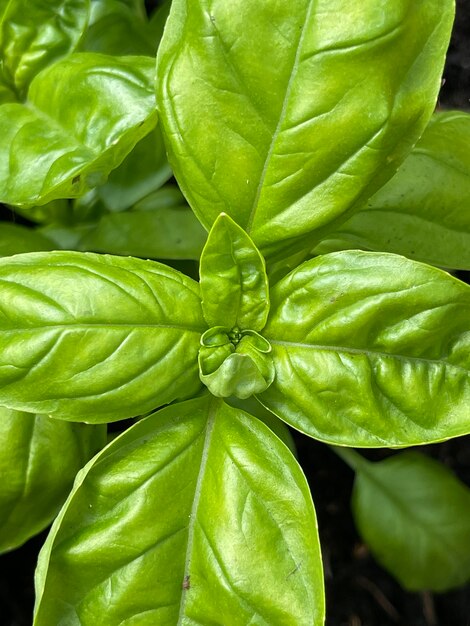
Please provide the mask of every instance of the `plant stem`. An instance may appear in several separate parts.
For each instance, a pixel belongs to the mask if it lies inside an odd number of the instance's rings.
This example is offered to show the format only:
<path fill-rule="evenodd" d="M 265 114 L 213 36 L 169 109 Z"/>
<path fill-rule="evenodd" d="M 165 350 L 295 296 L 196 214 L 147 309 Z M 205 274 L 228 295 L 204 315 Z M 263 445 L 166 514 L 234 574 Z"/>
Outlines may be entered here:
<path fill-rule="evenodd" d="M 329 446 L 349 467 L 355 471 L 369 463 L 366 459 L 355 450 L 353 448 L 336 446 Z"/>

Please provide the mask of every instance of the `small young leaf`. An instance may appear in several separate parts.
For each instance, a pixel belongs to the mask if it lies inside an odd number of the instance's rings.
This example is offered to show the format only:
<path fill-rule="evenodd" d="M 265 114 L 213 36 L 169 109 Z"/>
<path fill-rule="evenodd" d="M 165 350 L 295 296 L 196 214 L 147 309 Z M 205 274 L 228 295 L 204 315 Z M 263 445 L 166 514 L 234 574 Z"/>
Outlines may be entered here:
<path fill-rule="evenodd" d="M 271 347 L 263 337 L 254 331 L 244 331 L 233 343 L 229 335 L 225 334 L 222 327 L 213 327 L 201 336 L 201 345 L 198 358 L 201 381 L 205 384 L 214 396 L 223 398 L 233 396 L 244 399 L 263 391 L 271 384 L 274 378 L 274 367 L 270 353 Z"/>
<path fill-rule="evenodd" d="M 154 61 L 149 57 L 115 57 L 90 53 L 76 53 L 42 71 L 30 85 L 27 104 L 9 103 L 0 106 L 0 133 L 2 137 L 0 148 L 0 201 L 8 204 L 31 206 L 45 203 L 52 199 L 76 197 L 104 181 L 111 170 L 117 167 L 138 141 L 156 125 L 156 115 L 153 85 L 155 78 Z"/>
<path fill-rule="evenodd" d="M 56 520 L 40 556 L 36 581 L 38 592 L 34 625 L 105 626 L 112 624 L 207 624 L 277 626 L 323 626 L 324 602 L 321 558 L 314 510 L 306 480 L 291 453 L 265 425 L 245 413 L 207 396 L 166 408 L 136 424 L 107 447 L 80 473 L 69 499 Z"/>
<path fill-rule="evenodd" d="M 14 411 L 0 407 L 0 474 L 2 478 L 0 485 L 0 552 L 11 550 L 21 545 L 28 539 L 44 529 L 52 520 L 65 500 L 72 486 L 76 473 L 106 442 L 106 427 L 68 423 L 43 416 Z"/>
<path fill-rule="evenodd" d="M 90 1 L 85 0 L 10 0 L 4 3 L 5 9 L 0 4 L 0 59 L 4 74 L 13 90 L 20 98 L 24 95 L 30 82 L 40 71 L 55 61 L 75 50 L 87 24 Z"/>
<path fill-rule="evenodd" d="M 151 261 L 74 252 L 52 252 L 20 255 L 0 260 L 0 404 L 16 409 L 50 414 L 59 418 L 97 423 L 139 415 L 176 399 L 191 396 L 200 389 L 197 361 L 200 335 L 206 328 L 202 314 L 198 284 L 175 270 Z"/>
<path fill-rule="evenodd" d="M 170 163 L 185 194 L 202 223 L 209 228 L 221 212 L 228 213 L 245 229 L 264 253 L 296 251 L 300 242 L 322 234 L 322 229 L 357 209 L 393 175 L 423 131 L 433 111 L 454 15 L 454 0 L 388 0 L 382 3 L 375 0 L 300 0 L 233 3 L 226 0 L 174 0 L 158 53 L 157 99 L 168 142 Z M 194 123 L 196 117 L 206 122 Z"/>
<path fill-rule="evenodd" d="M 280 281 L 271 292 L 271 312 L 263 334 L 271 345 L 276 374 L 274 382 L 259 398 L 266 407 L 292 426 L 313 437 L 327 442 L 359 447 L 402 446 L 434 442 L 469 433 L 470 373 L 470 287 L 442 271 L 395 255 L 352 251 L 327 255 L 304 263 Z"/>
<path fill-rule="evenodd" d="M 209 326 L 223 326 L 229 330 L 236 328 L 240 330 L 251 329 L 259 332 L 265 325 L 269 309 L 268 279 L 266 273 L 264 259 L 248 235 L 227 215 L 221 214 L 213 225 L 201 257 L 200 265 L 202 305 L 205 318 Z"/>
<path fill-rule="evenodd" d="M 470 270 L 470 114 L 451 110 L 435 114 L 418 143 L 393 178 L 369 200 L 368 204 L 316 247 L 315 252 L 320 253 L 347 248 L 362 248 L 403 254 L 411 258 L 443 267 Z"/>
<path fill-rule="evenodd" d="M 379 463 L 368 463 L 358 465 L 352 500 L 353 513 L 359 531 L 380 564 L 394 575 L 404 587 L 412 591 L 425 590 L 444 591 L 467 582 L 470 578 L 470 490 L 454 476 L 450 470 L 440 463 L 420 453 L 412 451 L 400 453 Z"/>

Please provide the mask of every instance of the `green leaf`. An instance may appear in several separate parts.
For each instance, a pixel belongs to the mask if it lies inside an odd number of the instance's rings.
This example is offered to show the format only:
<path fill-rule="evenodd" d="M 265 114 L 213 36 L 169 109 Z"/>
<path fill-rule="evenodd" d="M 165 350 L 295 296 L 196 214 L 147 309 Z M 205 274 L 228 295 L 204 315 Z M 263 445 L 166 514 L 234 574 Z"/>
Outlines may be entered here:
<path fill-rule="evenodd" d="M 116 213 L 104 215 L 96 225 L 86 231 L 76 244 L 78 249 L 115 254 L 157 259 L 187 259 L 198 260 L 206 240 L 207 234 L 190 209 L 181 207 L 179 208 L 157 208 L 152 211 L 133 211 Z"/>
<path fill-rule="evenodd" d="M 201 338 L 201 346 L 198 357 L 200 378 L 214 396 L 223 398 L 233 396 L 244 399 L 263 391 L 271 384 L 274 378 L 274 367 L 271 356 L 271 346 L 263 337 L 254 331 L 245 331 L 241 333 L 232 333 L 226 334 L 223 327 L 213 327 L 204 333 Z"/>
<path fill-rule="evenodd" d="M 356 247 L 400 253 L 412 258 L 443 267 L 470 270 L 470 151 L 470 114 L 453 111 L 435 114 L 422 137 L 396 174 L 381 190 L 370 199 L 367 205 L 316 247 L 315 252 L 320 253 L 346 247 Z"/>
<path fill-rule="evenodd" d="M 31 206 L 44 203 L 57 198 L 76 197 L 105 180 L 110 171 L 118 166 L 138 141 L 152 129 L 156 122 L 155 102 L 153 93 L 154 63 L 150 57 L 114 57 L 90 53 L 77 53 L 41 72 L 30 85 L 27 104 L 9 103 L 0 106 L 0 131 L 2 138 L 0 149 L 0 201 L 10 204 Z"/>
<path fill-rule="evenodd" d="M 172 173 L 167 161 L 166 154 L 160 128 L 156 127 L 153 131 L 138 143 L 119 167 L 112 171 L 106 183 L 97 189 L 99 196 L 109 211 L 121 211 L 127 209 L 161 187 L 171 177 Z"/>
<path fill-rule="evenodd" d="M 269 310 L 268 281 L 263 258 L 250 237 L 227 215 L 221 214 L 213 225 L 201 257 L 200 266 L 202 305 L 205 319 L 210 327 L 222 325 L 229 330 L 236 328 L 240 330 L 248 329 L 258 331 L 264 327 Z"/>
<path fill-rule="evenodd" d="M 200 335 L 205 329 L 197 283 L 172 269 L 151 261 L 73 252 L 54 252 L 20 255 L 0 260 L 0 404 L 16 409 L 50 414 L 59 418 L 97 423 L 140 415 L 178 398 L 190 397 L 200 389 L 197 362 Z"/>
<path fill-rule="evenodd" d="M 45 528 L 52 520 L 65 500 L 72 486 L 76 473 L 106 442 L 106 427 L 69 423 L 53 420 L 49 417 L 19 412 L 0 407 L 0 473 L 2 480 L 0 491 L 0 552 L 11 551 Z"/>
<path fill-rule="evenodd" d="M 149 25 L 142 12 L 130 3 L 122 0 L 92 0 L 89 24 L 80 46 L 82 50 L 114 55 L 143 55 L 154 56 L 155 48 Z"/>
<path fill-rule="evenodd" d="M 305 263 L 281 280 L 271 291 L 271 312 L 263 334 L 271 345 L 276 374 L 274 382 L 259 398 L 266 407 L 295 428 L 323 441 L 358 447 L 404 446 L 439 441 L 470 432 L 468 413 L 470 402 L 470 287 L 440 270 L 395 255 L 352 251 L 326 255 Z"/>
<path fill-rule="evenodd" d="M 0 222 L 0 256 L 8 256 L 20 253 L 51 250 L 55 247 L 53 241 L 32 228 L 28 228 L 20 225 Z"/>
<path fill-rule="evenodd" d="M 286 255 L 306 240 L 321 236 L 322 230 L 359 207 L 393 175 L 424 129 L 434 109 L 454 14 L 453 0 L 400 0 L 351 2 L 347 0 L 305 0 L 232 3 L 221 0 L 174 0 L 159 50 L 157 99 L 168 142 L 170 163 L 191 206 L 205 226 L 209 228 L 221 211 L 230 214 L 249 234 L 266 255 L 281 249 Z"/>
<path fill-rule="evenodd" d="M 18 97 L 22 97 L 33 78 L 44 68 L 75 50 L 87 24 L 90 0 L 9 0 L 0 7 L 0 58 L 6 80 Z"/>
<path fill-rule="evenodd" d="M 271 431 L 256 419 L 207 396 L 167 408 L 141 421 L 115 440 L 80 473 L 72 493 L 52 529 L 40 557 L 36 581 L 38 593 L 34 626 L 49 626 L 61 623 L 71 626 L 106 626 L 110 624 L 169 625 L 216 624 L 274 626 L 278 625 L 315 626 L 323 625 L 324 605 L 321 559 L 314 510 L 306 480 L 292 455 Z"/>
<path fill-rule="evenodd" d="M 395 576 L 405 588 L 412 591 L 429 590 L 442 592 L 465 583 L 470 579 L 470 490 L 444 465 L 415 451 L 401 453 L 378 463 L 362 463 L 358 466 L 352 500 L 354 518 L 360 533 L 381 565 Z"/>

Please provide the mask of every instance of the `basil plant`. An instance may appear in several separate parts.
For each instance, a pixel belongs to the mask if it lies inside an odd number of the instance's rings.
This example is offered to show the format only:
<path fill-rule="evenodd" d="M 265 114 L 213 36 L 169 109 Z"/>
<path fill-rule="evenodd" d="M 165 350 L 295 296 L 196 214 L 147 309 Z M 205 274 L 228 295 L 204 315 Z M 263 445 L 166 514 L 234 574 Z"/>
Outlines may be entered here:
<path fill-rule="evenodd" d="M 453 0 L 294 0 L 290 2 L 241 0 L 176 0 L 164 2 L 149 18 L 140 0 L 0 0 L 0 200 L 35 226 L 0 224 L 0 439 L 8 486 L 0 495 L 0 548 L 10 551 L 55 519 L 40 555 L 36 575 L 35 626 L 267 625 L 317 626 L 324 623 L 325 605 L 321 553 L 313 501 L 286 426 L 330 445 L 358 472 L 352 505 L 358 528 L 378 560 L 409 589 L 445 590 L 470 579 L 470 492 L 443 466 L 416 452 L 399 453 L 382 463 L 372 463 L 350 448 L 399 448 L 438 442 L 470 433 L 470 287 L 445 270 L 470 269 L 470 115 L 458 111 L 434 113 L 454 12 Z M 135 423 L 105 445 L 105 424 L 130 418 Z M 199 261 L 199 280 L 181 271 L 183 260 Z"/>

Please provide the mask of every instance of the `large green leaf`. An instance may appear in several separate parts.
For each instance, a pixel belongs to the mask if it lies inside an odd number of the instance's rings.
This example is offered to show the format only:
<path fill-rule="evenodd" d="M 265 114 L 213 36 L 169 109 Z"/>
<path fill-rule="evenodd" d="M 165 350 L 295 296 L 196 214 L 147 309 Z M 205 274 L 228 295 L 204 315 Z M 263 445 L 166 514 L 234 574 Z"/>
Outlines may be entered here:
<path fill-rule="evenodd" d="M 402 446 L 438 441 L 470 432 L 470 287 L 440 270 L 392 254 L 351 251 L 326 255 L 305 263 L 281 280 L 271 291 L 271 312 L 263 334 L 271 344 L 276 373 L 274 383 L 258 397 L 265 406 L 289 424 L 313 437 L 329 442 L 359 447 Z"/>
<path fill-rule="evenodd" d="M 7 82 L 18 97 L 22 97 L 26 91 L 29 84 L 36 74 L 53 62 L 73 51 L 77 46 L 87 24 L 89 8 L 89 0 L 10 0 L 0 4 L 0 62 Z"/>
<path fill-rule="evenodd" d="M 72 493 L 52 529 L 40 557 L 36 581 L 38 592 L 34 626 L 65 624 L 69 626 L 106 626 L 117 624 L 160 626 L 215 624 L 274 626 L 278 625 L 315 626 L 323 625 L 324 607 L 321 558 L 314 511 L 307 483 L 293 456 L 271 431 L 255 418 L 208 396 L 169 407 L 139 422 L 111 444 L 80 473 Z"/>
<path fill-rule="evenodd" d="M 344 224 L 316 247 L 316 253 L 352 247 L 393 252 L 436 265 L 445 267 L 470 270 L 470 114 L 452 111 L 435 114 L 422 137 L 396 174 L 382 189 L 371 198 L 364 209 L 356 213 Z"/>
<path fill-rule="evenodd" d="M 353 491 L 352 504 L 355 521 L 362 536 L 379 562 L 397 578 L 405 588 L 415 591 L 420 590 L 444 591 L 450 588 L 462 585 L 470 579 L 470 489 L 458 480 L 450 470 L 440 463 L 414 451 L 401 453 L 378 463 L 369 463 L 363 459 L 355 467 L 357 473 Z"/>
<path fill-rule="evenodd" d="M 247 329 L 260 331 L 265 325 L 269 309 L 268 281 L 263 257 L 249 236 L 227 214 L 221 214 L 213 225 L 202 253 L 200 264 L 202 306 L 205 318 L 209 326 L 223 326 L 229 330 L 236 328 L 238 330 Z"/>
<path fill-rule="evenodd" d="M 359 208 L 396 170 L 422 132 L 433 111 L 453 18 L 454 0 L 381 0 L 364 0 L 359 3 L 348 0 L 307 0 L 251 2 L 218 0 L 174 0 L 158 55 L 158 100 L 170 152 L 170 162 L 184 192 L 201 221 L 209 227 L 222 211 L 231 215 L 266 253 L 285 247 L 292 250 L 311 233 L 344 218 L 354 208 Z"/>
<path fill-rule="evenodd" d="M 197 283 L 172 269 L 151 261 L 74 252 L 52 252 L 20 255 L 0 260 L 0 404 L 16 409 L 50 414 L 65 419 L 95 422 L 110 421 L 142 414 L 178 398 L 191 397 L 200 387 L 197 362 L 200 335 L 205 329 Z"/>
<path fill-rule="evenodd" d="M 19 412 L 0 407 L 0 473 L 2 480 L 0 487 L 0 553 L 17 547 L 47 526 L 52 520 L 65 500 L 72 486 L 76 473 L 106 442 L 106 427 L 68 423 L 43 416 Z"/>
<path fill-rule="evenodd" d="M 138 141 L 152 129 L 156 122 L 155 101 L 153 93 L 154 63 L 150 57 L 118 57 L 89 53 L 76 53 L 42 71 L 30 85 L 27 104 L 9 103 L 0 106 L 0 131 L 2 138 L 0 149 L 0 201 L 10 204 L 31 206 L 44 203 L 56 198 L 76 197 L 104 181 L 111 170 L 117 167 Z"/>

